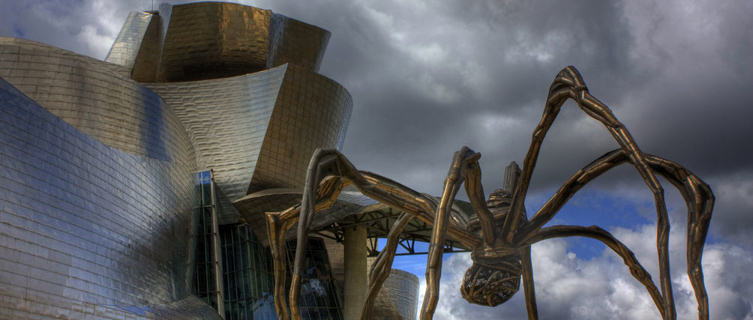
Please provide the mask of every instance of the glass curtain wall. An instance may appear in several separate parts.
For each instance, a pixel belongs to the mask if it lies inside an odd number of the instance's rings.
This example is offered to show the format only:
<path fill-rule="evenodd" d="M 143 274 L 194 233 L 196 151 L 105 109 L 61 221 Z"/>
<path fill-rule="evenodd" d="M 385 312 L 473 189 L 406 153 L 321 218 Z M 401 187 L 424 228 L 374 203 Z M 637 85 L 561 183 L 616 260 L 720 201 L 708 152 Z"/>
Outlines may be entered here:
<path fill-rule="evenodd" d="M 221 226 L 220 231 L 223 255 L 225 302 L 225 319 L 240 319 L 269 320 L 277 319 L 275 309 L 273 296 L 274 280 L 271 255 L 269 250 L 261 245 L 257 240 L 250 227 L 244 224 Z"/>
<path fill-rule="evenodd" d="M 343 318 L 333 279 L 326 248 L 322 239 L 318 238 L 309 238 L 307 247 L 301 284 L 300 308 L 303 319 L 328 319 L 339 320 Z M 296 240 L 287 241 L 288 252 L 287 250 L 289 274 L 292 274 L 293 262 L 295 258 Z"/>
<path fill-rule="evenodd" d="M 212 218 L 211 213 L 213 201 L 212 200 L 212 183 L 210 170 L 197 173 L 195 181 L 196 181 L 195 190 L 199 196 L 197 198 L 200 203 L 196 203 L 194 217 L 197 221 L 195 231 L 196 241 L 194 271 L 192 290 L 194 294 L 216 309 L 218 308 L 216 297 L 217 293 L 215 282 L 215 270 L 213 260 Z"/>
<path fill-rule="evenodd" d="M 247 319 L 260 320 L 277 320 L 273 297 L 274 280 L 271 252 L 257 240 L 251 228 L 245 224 L 230 224 L 219 227 L 221 255 L 222 285 L 225 320 Z M 301 291 L 301 304 L 302 318 L 308 320 L 342 320 L 342 315 L 325 246 L 322 240 L 317 238 L 310 238 L 307 246 L 306 259 Z M 213 253 L 212 222 L 211 210 L 213 202 L 211 171 L 197 173 L 196 180 L 196 191 L 200 202 L 196 204 L 195 216 L 197 223 L 195 231 L 196 240 L 194 274 L 192 286 L 193 294 L 217 309 L 217 292 L 215 282 L 215 266 Z M 288 276 L 292 273 L 292 268 L 296 246 L 295 241 L 288 241 L 288 265 L 291 269 Z"/>

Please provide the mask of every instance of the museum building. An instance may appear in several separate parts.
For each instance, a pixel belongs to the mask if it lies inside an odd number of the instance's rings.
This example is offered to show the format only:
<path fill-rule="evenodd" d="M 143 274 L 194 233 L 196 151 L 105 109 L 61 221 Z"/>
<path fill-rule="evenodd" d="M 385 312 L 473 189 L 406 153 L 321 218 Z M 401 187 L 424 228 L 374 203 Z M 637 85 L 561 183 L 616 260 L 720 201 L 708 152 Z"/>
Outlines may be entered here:
<path fill-rule="evenodd" d="M 178 5 L 161 5 L 157 11 L 131 12 L 104 61 L 28 40 L 0 37 L 0 176 L 5 181 L 0 187 L 0 318 L 137 319 L 205 318 L 210 319 L 276 319 L 272 291 L 274 284 L 271 258 L 267 244 L 264 212 L 283 210 L 299 202 L 309 160 L 316 148 L 341 148 L 353 104 L 347 89 L 318 72 L 330 34 L 321 28 L 265 10 L 233 3 L 203 2 Z M 349 319 L 359 311 L 366 284 L 366 256 L 376 253 L 375 242 L 366 240 L 384 236 L 399 213 L 347 189 L 332 207 L 318 214 L 306 252 L 307 264 L 300 298 L 303 319 Z M 411 273 L 394 270 L 378 298 L 376 316 L 391 319 L 415 319 L 417 278 Z M 428 238 L 427 227 L 415 221 L 411 238 L 418 241 Z M 288 241 L 289 256 L 294 255 L 295 241 Z"/>

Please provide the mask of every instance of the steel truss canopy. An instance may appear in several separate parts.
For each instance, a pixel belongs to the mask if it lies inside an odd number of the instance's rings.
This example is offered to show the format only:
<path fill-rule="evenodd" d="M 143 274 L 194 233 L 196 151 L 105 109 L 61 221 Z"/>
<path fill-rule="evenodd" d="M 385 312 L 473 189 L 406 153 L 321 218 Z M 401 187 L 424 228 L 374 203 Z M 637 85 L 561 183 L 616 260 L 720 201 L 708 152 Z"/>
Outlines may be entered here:
<path fill-rule="evenodd" d="M 377 239 L 386 237 L 392 225 L 404 211 L 379 203 L 363 195 L 354 188 L 348 186 L 339 196 L 335 204 L 331 207 L 318 212 L 312 224 L 312 233 L 327 238 L 343 242 L 345 228 L 366 225 L 368 233 L 368 248 L 369 256 L 375 256 L 379 253 Z M 294 189 L 277 188 L 267 189 L 252 193 L 232 203 L 240 214 L 242 220 L 253 226 L 258 238 L 266 244 L 266 228 L 264 216 L 266 212 L 278 212 L 294 206 L 300 205 L 302 193 Z M 414 218 L 404 230 L 400 237 L 400 248 L 397 255 L 426 254 L 421 245 L 416 246 L 416 242 L 430 242 L 432 226 Z M 456 200 L 451 215 L 452 223 L 463 228 L 473 220 L 470 215 L 471 209 L 469 202 Z M 449 238 L 445 242 L 445 252 L 465 252 L 469 250 L 453 239 Z M 285 237 L 292 240 L 295 236 L 295 227 L 288 231 Z M 439 197 L 430 197 L 438 203 Z"/>

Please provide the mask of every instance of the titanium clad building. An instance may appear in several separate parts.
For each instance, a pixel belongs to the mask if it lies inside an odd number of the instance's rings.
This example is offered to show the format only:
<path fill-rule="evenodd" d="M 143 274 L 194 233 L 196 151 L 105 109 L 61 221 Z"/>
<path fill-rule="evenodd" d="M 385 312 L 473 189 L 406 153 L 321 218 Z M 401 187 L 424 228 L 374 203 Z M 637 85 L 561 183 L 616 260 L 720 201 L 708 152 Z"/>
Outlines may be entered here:
<path fill-rule="evenodd" d="M 5 182 L 0 188 L 0 319 L 53 318 L 140 319 L 145 318 L 276 319 L 271 290 L 274 284 L 263 216 L 264 211 L 281 210 L 299 201 L 309 159 L 315 148 L 341 148 L 352 107 L 351 95 L 340 84 L 317 73 L 329 38 L 328 31 L 263 9 L 229 3 L 204 2 L 172 6 L 162 4 L 157 12 L 131 12 L 104 62 L 26 39 L 0 38 L 0 176 Z M 343 262 L 331 258 L 339 248 L 314 237 L 307 249 L 309 268 L 302 292 L 302 310 L 306 319 L 342 319 L 342 279 L 331 271 Z M 322 213 L 322 227 L 374 203 L 346 192 L 334 207 Z"/>

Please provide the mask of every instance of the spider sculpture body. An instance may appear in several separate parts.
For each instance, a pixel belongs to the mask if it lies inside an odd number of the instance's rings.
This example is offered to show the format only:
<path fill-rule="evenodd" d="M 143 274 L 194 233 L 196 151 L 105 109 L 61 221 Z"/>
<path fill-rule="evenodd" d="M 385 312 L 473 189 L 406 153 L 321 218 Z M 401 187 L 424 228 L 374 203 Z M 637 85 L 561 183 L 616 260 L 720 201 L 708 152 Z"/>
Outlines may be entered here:
<path fill-rule="evenodd" d="M 389 232 L 386 245 L 379 255 L 370 272 L 367 298 L 362 308 L 361 319 L 369 319 L 376 295 L 389 274 L 401 232 L 411 219 L 417 219 L 432 225 L 431 242 L 427 258 L 426 289 L 420 315 L 421 320 L 432 319 L 438 300 L 444 239 L 447 235 L 470 250 L 473 263 L 466 273 L 461 286 L 462 296 L 471 303 L 494 306 L 505 302 L 517 292 L 522 281 L 529 319 L 537 319 L 530 248 L 531 244 L 551 238 L 577 236 L 588 237 L 601 241 L 621 257 L 631 273 L 646 289 L 663 319 L 676 319 L 669 268 L 668 251 L 669 222 L 662 188 L 655 174 L 661 175 L 678 189 L 686 201 L 688 211 L 687 242 L 687 270 L 698 304 L 698 319 L 708 319 L 708 303 L 701 266 L 701 256 L 712 212 L 714 197 L 708 185 L 695 175 L 676 163 L 641 151 L 627 130 L 615 117 L 607 106 L 589 94 L 578 70 L 568 66 L 558 74 L 550 87 L 542 118 L 533 133 L 532 142 L 523 163 L 523 168 L 504 192 L 492 194 L 487 203 L 481 184 L 481 172 L 478 164 L 479 154 L 466 147 L 455 153 L 439 201 L 377 174 L 358 170 L 337 150 L 317 150 L 310 161 L 301 204 L 280 212 L 267 212 L 267 226 L 275 273 L 275 303 L 278 316 L 282 319 L 300 319 L 298 303 L 305 246 L 311 221 L 317 211 L 331 206 L 344 186 L 352 184 L 365 195 L 403 212 Z M 658 287 L 630 249 L 608 232 L 597 226 L 590 227 L 566 225 L 544 226 L 580 188 L 603 173 L 627 161 L 635 167 L 653 194 L 657 213 L 657 235 L 656 244 L 659 261 L 659 283 Z M 546 203 L 528 219 L 523 205 L 542 141 L 567 98 L 573 99 L 583 111 L 603 124 L 621 147 L 607 153 L 573 174 Z M 463 184 L 476 217 L 464 227 L 449 219 L 452 202 Z M 284 291 L 286 281 L 285 232 L 297 223 L 297 247 L 288 300 Z"/>

